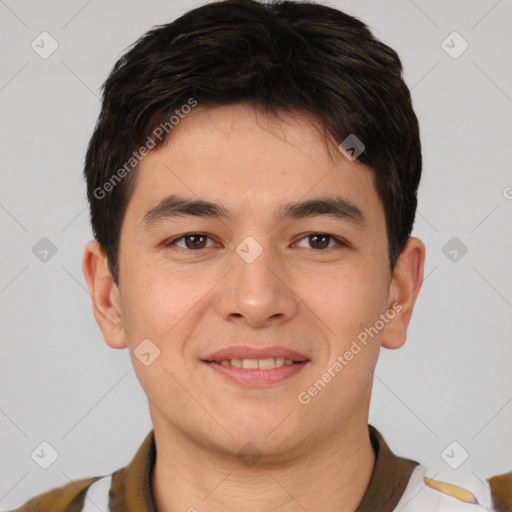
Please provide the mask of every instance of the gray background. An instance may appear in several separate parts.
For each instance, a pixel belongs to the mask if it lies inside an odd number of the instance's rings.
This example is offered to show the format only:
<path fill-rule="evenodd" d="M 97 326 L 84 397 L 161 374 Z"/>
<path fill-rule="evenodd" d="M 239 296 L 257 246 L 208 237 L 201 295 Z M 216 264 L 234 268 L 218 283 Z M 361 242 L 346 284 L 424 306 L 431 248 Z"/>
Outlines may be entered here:
<path fill-rule="evenodd" d="M 0 0 L 0 48 L 1 169 L 0 216 L 2 235 L 2 262 L 0 274 L 0 307 L 2 335 L 0 422 L 0 509 L 11 509 L 38 493 L 76 479 L 109 473 L 128 463 L 151 427 L 145 395 L 136 380 L 127 351 L 112 350 L 105 344 L 93 316 L 81 265 L 84 244 L 91 238 L 82 169 L 85 150 L 99 111 L 99 87 L 125 48 L 152 26 L 170 21 L 201 1 L 28 1 Z M 332 1 L 328 3 L 360 18 L 401 55 L 421 126 L 424 151 L 424 172 L 414 233 L 427 245 L 426 276 L 404 349 L 383 352 L 377 368 L 370 420 L 381 431 L 395 452 L 448 471 L 454 479 L 463 471 L 480 480 L 512 469 L 512 269 L 511 222 L 512 218 L 511 127 L 512 101 L 512 4 L 511 0 L 390 1 Z M 46 471 L 33 461 L 31 453 L 43 440 L 51 444 L 60 455 Z M 440 454 L 455 440 L 470 456 L 457 470 L 450 468 Z M 45 60 L 30 47 L 42 31 L 48 31 L 60 47 Z M 440 45 L 455 30 L 469 43 L 469 48 L 455 60 Z M 48 237 L 59 251 L 44 264 L 31 251 L 42 237 Z M 454 235 L 469 249 L 454 263 L 441 250 Z M 454 465 L 464 454 L 458 446 L 448 452 Z M 458 51 L 461 41 L 451 38 L 447 43 Z"/>

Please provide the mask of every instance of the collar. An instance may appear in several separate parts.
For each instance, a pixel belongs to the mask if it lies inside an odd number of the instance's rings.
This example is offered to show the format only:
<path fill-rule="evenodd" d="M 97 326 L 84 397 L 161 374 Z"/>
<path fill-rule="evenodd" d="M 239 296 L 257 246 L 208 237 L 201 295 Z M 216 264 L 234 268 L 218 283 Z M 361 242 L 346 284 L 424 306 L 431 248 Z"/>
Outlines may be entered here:
<path fill-rule="evenodd" d="M 392 512 L 395 508 L 404 492 L 414 468 L 419 465 L 418 462 L 396 456 L 390 449 L 379 432 L 373 426 L 369 425 L 369 431 L 370 439 L 376 455 L 376 459 L 369 485 L 356 512 Z"/>
<path fill-rule="evenodd" d="M 395 508 L 405 490 L 411 474 L 418 463 L 411 460 L 399 457 L 393 454 L 381 435 L 373 426 L 369 425 L 369 436 L 376 455 L 376 459 L 369 485 L 356 512 L 392 512 Z M 141 445 L 129 465 L 115 472 L 112 479 L 110 507 L 113 510 L 125 510 L 129 512 L 156 512 L 151 489 L 151 475 L 156 459 L 156 447 L 154 435 L 154 429 L 150 431 Z"/>

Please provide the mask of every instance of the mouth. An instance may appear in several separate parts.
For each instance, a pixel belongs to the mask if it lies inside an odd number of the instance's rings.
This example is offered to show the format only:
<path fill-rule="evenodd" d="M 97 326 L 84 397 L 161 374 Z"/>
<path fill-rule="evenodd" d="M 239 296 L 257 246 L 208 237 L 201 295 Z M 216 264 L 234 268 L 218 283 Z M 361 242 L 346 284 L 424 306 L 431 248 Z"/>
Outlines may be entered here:
<path fill-rule="evenodd" d="M 243 387 L 266 387 L 276 384 L 294 376 L 302 370 L 310 361 L 307 357 L 297 352 L 279 347 L 275 347 L 264 350 L 257 350 L 246 347 L 234 347 L 213 353 L 201 361 L 219 375 Z"/>
<path fill-rule="evenodd" d="M 295 364 L 301 364 L 307 362 L 304 360 L 300 361 L 296 361 L 282 357 L 269 357 L 260 359 L 248 358 L 241 359 L 239 358 L 205 361 L 204 362 L 216 364 L 226 367 L 242 368 L 248 370 L 269 370 L 285 366 L 289 366 Z"/>

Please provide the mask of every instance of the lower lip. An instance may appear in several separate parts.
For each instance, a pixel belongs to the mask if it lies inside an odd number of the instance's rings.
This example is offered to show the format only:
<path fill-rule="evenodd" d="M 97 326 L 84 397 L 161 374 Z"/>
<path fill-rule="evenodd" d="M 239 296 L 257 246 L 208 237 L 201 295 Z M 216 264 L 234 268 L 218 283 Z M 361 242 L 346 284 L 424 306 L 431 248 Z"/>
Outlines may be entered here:
<path fill-rule="evenodd" d="M 244 387 L 267 387 L 285 380 L 297 374 L 307 365 L 308 361 L 264 370 L 254 369 L 247 369 L 230 366 L 224 366 L 220 364 L 202 361 L 214 371 Z"/>

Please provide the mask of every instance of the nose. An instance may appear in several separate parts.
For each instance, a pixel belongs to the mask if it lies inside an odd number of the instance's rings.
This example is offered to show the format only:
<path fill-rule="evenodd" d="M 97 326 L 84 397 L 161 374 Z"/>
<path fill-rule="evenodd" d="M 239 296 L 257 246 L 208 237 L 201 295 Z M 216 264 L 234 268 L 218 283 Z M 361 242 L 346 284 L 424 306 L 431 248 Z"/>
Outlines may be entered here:
<path fill-rule="evenodd" d="M 252 327 L 260 327 L 287 322 L 297 314 L 299 307 L 299 300 L 293 290 L 293 282 L 285 267 L 283 260 L 276 252 L 269 249 L 263 249 L 260 255 L 255 259 L 249 258 L 241 251 L 234 254 L 233 261 L 234 267 L 225 278 L 217 303 L 218 313 L 227 321 L 248 325 Z"/>

